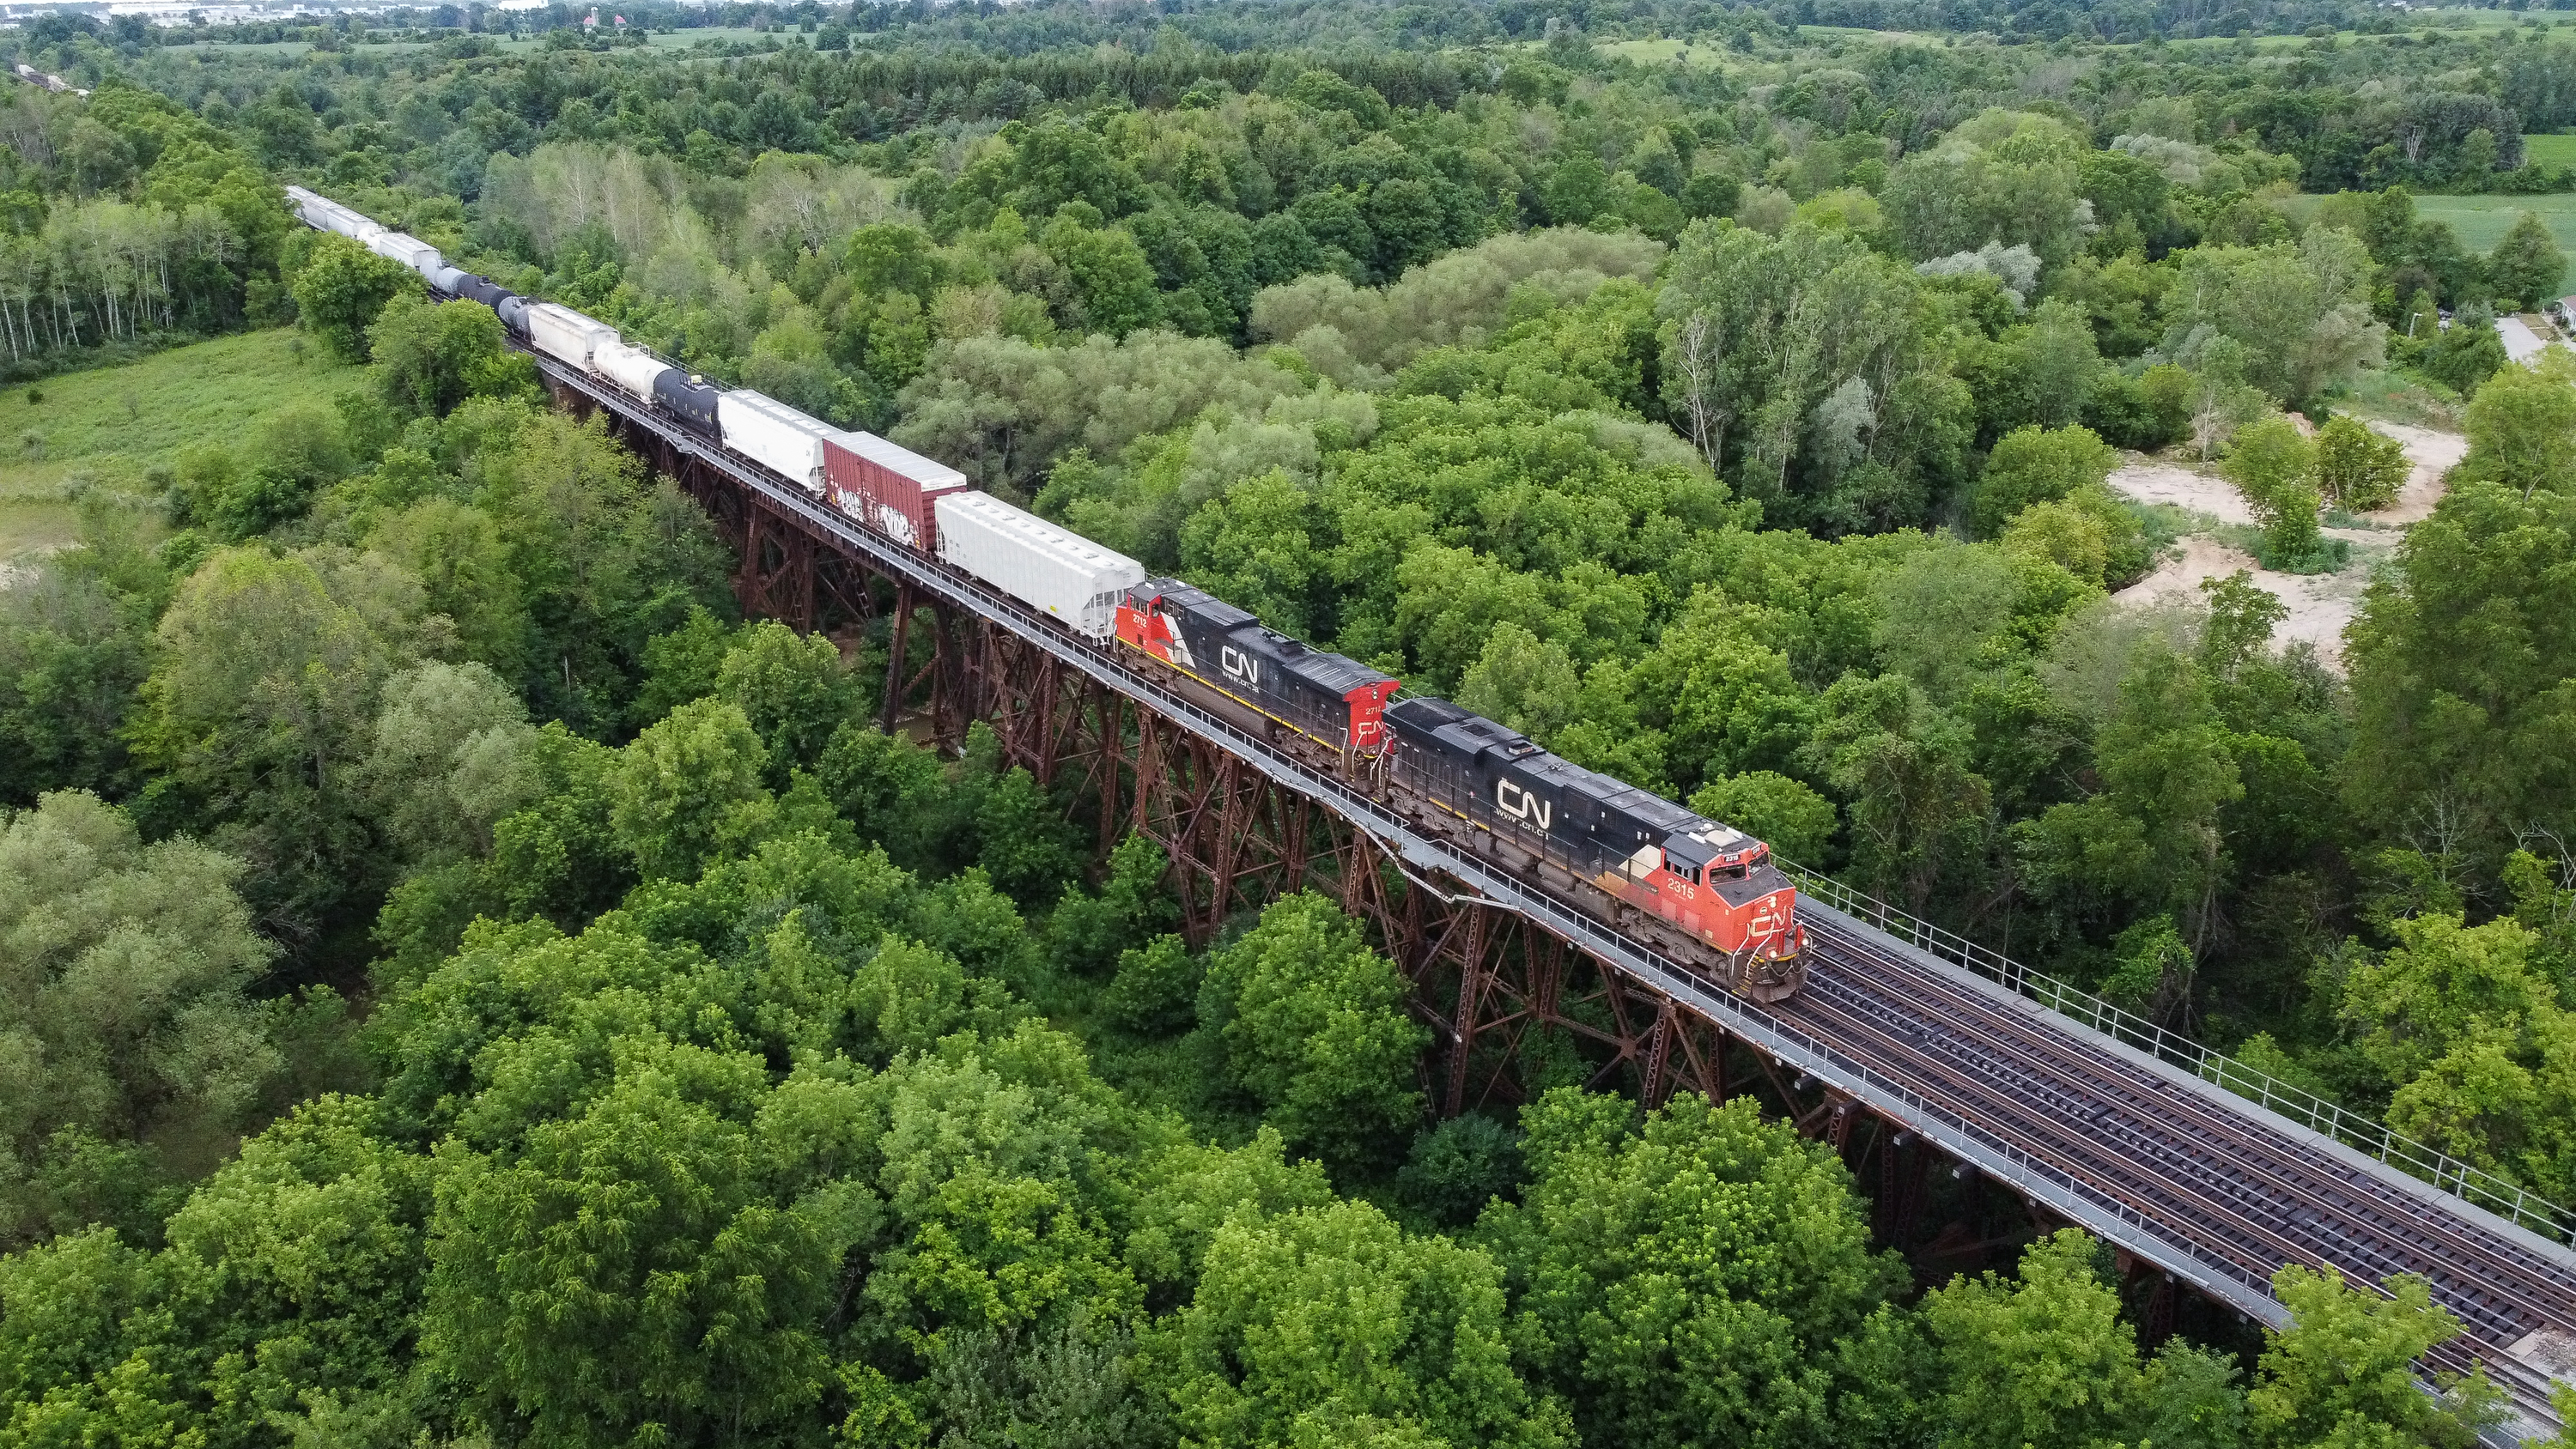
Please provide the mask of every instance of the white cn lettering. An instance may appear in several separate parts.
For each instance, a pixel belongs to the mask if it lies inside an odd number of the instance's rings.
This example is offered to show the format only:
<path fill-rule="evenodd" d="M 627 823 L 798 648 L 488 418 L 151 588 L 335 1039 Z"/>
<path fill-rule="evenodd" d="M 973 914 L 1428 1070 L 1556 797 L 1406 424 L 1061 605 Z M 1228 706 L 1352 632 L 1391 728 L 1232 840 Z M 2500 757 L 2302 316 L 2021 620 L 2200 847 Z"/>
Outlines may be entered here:
<path fill-rule="evenodd" d="M 1220 654 L 1220 669 L 1228 676 L 1250 684 L 1258 684 L 1258 661 L 1244 654 L 1231 646 L 1222 646 Z"/>
<path fill-rule="evenodd" d="M 1498 781 L 1496 795 L 1497 807 L 1503 814 L 1522 821 L 1535 824 L 1541 831 L 1549 830 L 1553 807 L 1510 780 Z"/>

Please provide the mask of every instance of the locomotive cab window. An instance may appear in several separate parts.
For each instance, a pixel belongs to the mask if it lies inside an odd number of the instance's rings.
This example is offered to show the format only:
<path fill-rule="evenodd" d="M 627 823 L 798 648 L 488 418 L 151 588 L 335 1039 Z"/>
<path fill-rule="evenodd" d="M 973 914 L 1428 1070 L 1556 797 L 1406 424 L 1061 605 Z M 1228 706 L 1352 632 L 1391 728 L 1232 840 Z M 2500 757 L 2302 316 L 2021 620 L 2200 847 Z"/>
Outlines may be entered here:
<path fill-rule="evenodd" d="M 1707 843 L 1687 835 L 1675 835 L 1664 842 L 1663 851 L 1669 870 L 1694 884 L 1699 884 L 1711 874 L 1708 869 L 1716 854 Z"/>

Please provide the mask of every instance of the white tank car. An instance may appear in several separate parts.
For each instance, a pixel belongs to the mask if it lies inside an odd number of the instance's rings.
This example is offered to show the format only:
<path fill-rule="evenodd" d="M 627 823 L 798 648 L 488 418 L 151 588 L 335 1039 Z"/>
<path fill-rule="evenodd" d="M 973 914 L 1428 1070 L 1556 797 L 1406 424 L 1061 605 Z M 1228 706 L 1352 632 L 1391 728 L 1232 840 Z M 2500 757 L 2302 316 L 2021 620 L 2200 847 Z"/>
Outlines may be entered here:
<path fill-rule="evenodd" d="M 982 492 L 953 492 L 934 500 L 938 556 L 1093 639 L 1105 639 L 1114 633 L 1117 601 L 1127 588 L 1145 581 L 1143 565 Z"/>
<path fill-rule="evenodd" d="M 592 370 L 632 397 L 649 404 L 656 400 L 655 383 L 661 373 L 670 370 L 669 365 L 646 350 L 627 343 L 620 338 L 601 342 L 594 349 L 591 361 Z"/>

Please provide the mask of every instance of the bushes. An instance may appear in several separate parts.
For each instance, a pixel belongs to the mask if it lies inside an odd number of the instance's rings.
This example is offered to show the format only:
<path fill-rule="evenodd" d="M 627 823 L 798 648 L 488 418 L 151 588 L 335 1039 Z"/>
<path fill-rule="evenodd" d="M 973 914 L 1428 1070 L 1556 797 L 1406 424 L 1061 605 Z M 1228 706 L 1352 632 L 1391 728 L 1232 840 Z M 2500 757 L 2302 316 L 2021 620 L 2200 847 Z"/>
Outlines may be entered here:
<path fill-rule="evenodd" d="M 2400 443 L 2379 434 L 2351 417 L 2337 416 L 2326 422 L 2315 438 L 2317 484 L 2327 502 L 2360 513 L 2392 505 L 2412 470 Z"/>
<path fill-rule="evenodd" d="M 423 288 L 418 276 L 400 264 L 377 255 L 351 238 L 332 235 L 319 238 L 308 261 L 292 282 L 292 291 L 304 322 L 334 355 L 351 362 L 366 361 L 370 353 L 367 329 L 397 294 L 416 294 Z"/>
<path fill-rule="evenodd" d="M 2507 363 L 2508 357 L 2494 327 L 2494 317 L 2486 306 L 2473 304 L 2459 308 L 2446 328 L 2422 350 L 2420 365 L 2424 372 L 2463 395 L 2474 393 L 2484 381 Z"/>
<path fill-rule="evenodd" d="M 2285 418 L 2274 415 L 2239 430 L 2221 467 L 2222 474 L 2241 492 L 2263 532 L 2262 556 L 2267 567 L 2294 572 L 2316 571 L 2321 541 L 2317 516 L 2323 498 L 2317 480 L 2317 449 Z"/>
<path fill-rule="evenodd" d="M 2118 460 L 2116 452 L 2087 427 L 2073 426 L 2051 429 L 2028 426 L 2014 430 L 1998 442 L 1976 487 L 1969 511 L 1977 538 L 1996 538 L 2011 518 L 2033 504 L 2065 498 L 2083 486 L 2101 486 Z"/>

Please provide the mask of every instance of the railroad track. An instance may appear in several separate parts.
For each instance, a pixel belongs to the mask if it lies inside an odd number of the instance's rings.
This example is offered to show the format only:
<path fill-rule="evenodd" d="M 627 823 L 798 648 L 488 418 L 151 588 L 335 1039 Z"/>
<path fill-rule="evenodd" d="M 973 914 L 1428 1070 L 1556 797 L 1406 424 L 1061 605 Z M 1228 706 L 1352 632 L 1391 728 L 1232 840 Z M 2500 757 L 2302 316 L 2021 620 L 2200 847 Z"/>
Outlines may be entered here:
<path fill-rule="evenodd" d="M 2527 1417 L 2547 1414 L 2548 1376 L 2505 1351 L 2531 1331 L 2576 1329 L 2576 1270 L 2467 1214 L 2443 1211 L 2322 1147 L 2269 1129 L 2249 1109 L 2233 1110 L 2026 1001 L 1811 915 L 1808 990 L 1775 1012 L 1860 1050 L 1960 1117 L 2003 1133 L 2086 1189 L 2143 1213 L 2249 1287 L 2263 1289 L 2286 1262 L 2336 1269 L 2367 1285 L 2399 1272 L 2420 1275 L 2467 1331 L 2429 1356 L 2439 1368 L 2463 1372 L 2480 1362 Z"/>

